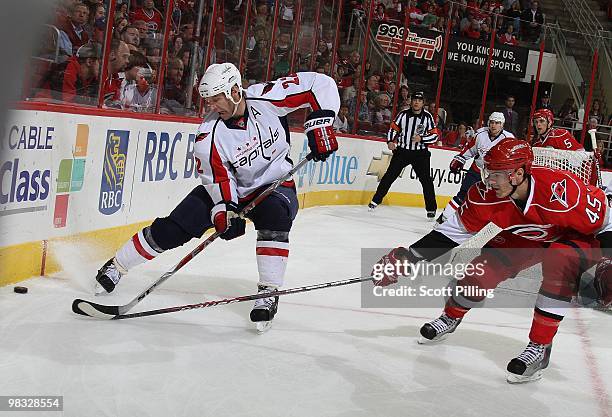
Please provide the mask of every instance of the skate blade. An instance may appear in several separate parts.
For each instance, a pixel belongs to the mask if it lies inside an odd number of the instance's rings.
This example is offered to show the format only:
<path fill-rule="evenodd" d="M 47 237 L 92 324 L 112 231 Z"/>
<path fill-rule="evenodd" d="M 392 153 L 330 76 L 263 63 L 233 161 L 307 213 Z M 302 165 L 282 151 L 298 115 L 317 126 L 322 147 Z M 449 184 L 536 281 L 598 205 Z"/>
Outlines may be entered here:
<path fill-rule="evenodd" d="M 417 343 L 421 345 L 434 345 L 439 343 L 442 342 L 448 338 L 449 334 L 446 334 L 436 339 L 428 339 L 422 336 L 420 336 L 418 340 L 417 338 Z"/>
<path fill-rule="evenodd" d="M 539 370 L 532 375 L 530 376 L 526 376 L 518 375 L 510 373 L 507 373 L 506 379 L 508 383 L 513 384 L 519 384 L 526 383 L 534 381 L 541 379 L 543 375 L 543 371 Z"/>
<path fill-rule="evenodd" d="M 259 334 L 262 334 L 268 331 L 272 326 L 272 321 L 270 320 L 271 321 L 266 321 L 256 322 L 255 325 L 256 329 Z"/>
<path fill-rule="evenodd" d="M 96 297 L 99 296 L 104 296 L 111 295 L 96 281 L 95 280 L 94 289 L 94 294 Z"/>

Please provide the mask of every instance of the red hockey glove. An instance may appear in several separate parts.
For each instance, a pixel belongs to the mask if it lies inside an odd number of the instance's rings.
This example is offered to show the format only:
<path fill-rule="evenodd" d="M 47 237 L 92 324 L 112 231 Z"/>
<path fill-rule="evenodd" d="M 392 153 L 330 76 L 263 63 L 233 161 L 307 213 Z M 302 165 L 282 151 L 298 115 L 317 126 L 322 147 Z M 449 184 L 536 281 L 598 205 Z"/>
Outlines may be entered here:
<path fill-rule="evenodd" d="M 461 155 L 455 155 L 451 161 L 450 166 L 450 171 L 453 173 L 459 173 L 463 167 L 466 161 L 466 159 Z"/>
<path fill-rule="evenodd" d="M 333 127 L 333 123 L 335 118 L 335 113 L 330 110 L 315 110 L 307 118 L 304 127 L 308 140 L 308 144 L 310 149 L 314 155 L 313 159 L 316 161 L 323 161 L 332 153 L 338 149 L 338 145 Z"/>
<path fill-rule="evenodd" d="M 396 283 L 398 280 L 399 276 L 407 275 L 410 271 L 405 270 L 404 261 L 409 259 L 409 253 L 407 249 L 403 247 L 399 247 L 394 249 L 380 259 L 374 266 L 371 274 L 374 279 L 374 284 L 377 286 L 387 286 Z"/>
<path fill-rule="evenodd" d="M 229 240 L 245 235 L 246 221 L 237 215 L 237 209 L 234 204 L 219 203 L 212 208 L 211 215 L 216 232 L 220 233 L 220 237 L 225 240 Z"/>
<path fill-rule="evenodd" d="M 598 296 L 598 302 L 605 308 L 612 306 L 612 259 L 604 257 L 598 262 L 593 283 Z"/>

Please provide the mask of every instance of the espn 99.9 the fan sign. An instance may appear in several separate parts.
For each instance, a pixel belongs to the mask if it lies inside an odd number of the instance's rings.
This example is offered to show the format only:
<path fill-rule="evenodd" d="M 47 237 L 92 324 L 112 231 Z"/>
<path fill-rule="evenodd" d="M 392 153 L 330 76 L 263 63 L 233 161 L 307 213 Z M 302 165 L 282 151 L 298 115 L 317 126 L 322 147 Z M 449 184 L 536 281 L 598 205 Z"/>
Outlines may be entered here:
<path fill-rule="evenodd" d="M 408 56 L 412 53 L 415 58 L 431 61 L 437 53 L 440 53 L 443 43 L 443 38 L 440 33 L 423 29 L 412 28 L 408 30 L 404 51 L 404 56 Z M 378 27 L 376 39 L 386 52 L 399 55 L 402 47 L 404 32 L 405 28 L 383 23 Z"/>

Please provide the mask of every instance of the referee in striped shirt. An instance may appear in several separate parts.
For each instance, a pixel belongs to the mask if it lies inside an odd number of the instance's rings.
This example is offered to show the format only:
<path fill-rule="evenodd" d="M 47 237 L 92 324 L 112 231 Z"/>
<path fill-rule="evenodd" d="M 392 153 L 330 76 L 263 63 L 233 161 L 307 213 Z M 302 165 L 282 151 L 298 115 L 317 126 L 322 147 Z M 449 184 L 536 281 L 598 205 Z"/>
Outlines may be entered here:
<path fill-rule="evenodd" d="M 411 97 L 411 107 L 400 112 L 390 126 L 387 137 L 387 146 L 393 153 L 388 169 L 382 178 L 372 199 L 368 206 L 370 211 L 376 208 L 382 201 L 392 184 L 407 165 L 411 165 L 422 186 L 428 220 L 434 220 L 437 206 L 434 187 L 430 171 L 430 160 L 431 154 L 427 146 L 436 142 L 439 136 L 434 119 L 430 113 L 423 109 L 424 103 L 424 97 L 423 92 L 415 92 Z"/>

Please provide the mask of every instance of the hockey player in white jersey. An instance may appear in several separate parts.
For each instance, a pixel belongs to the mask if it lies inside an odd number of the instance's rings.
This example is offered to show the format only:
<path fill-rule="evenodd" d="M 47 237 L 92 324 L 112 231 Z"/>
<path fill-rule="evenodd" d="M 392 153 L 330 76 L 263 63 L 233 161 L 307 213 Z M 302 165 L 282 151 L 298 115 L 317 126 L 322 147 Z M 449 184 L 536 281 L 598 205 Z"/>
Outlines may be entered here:
<path fill-rule="evenodd" d="M 167 217 L 159 218 L 136 234 L 117 251 L 116 255 L 99 270 L 96 280 L 103 291 L 111 293 L 127 271 L 167 250 L 181 246 L 193 238 L 200 238 L 206 230 L 213 228 L 227 241 L 245 234 L 245 221 L 234 215 L 265 188 L 291 170 L 289 126 L 285 115 L 297 109 L 310 106 L 312 110 L 305 123 L 305 131 L 314 160 L 324 160 L 338 148 L 333 129 L 333 122 L 339 109 L 340 101 L 334 80 L 322 74 L 308 72 L 291 75 L 269 83 L 253 85 L 244 91 L 239 70 L 231 63 L 211 64 L 200 82 L 199 91 L 212 111 L 197 130 L 195 149 L 196 165 L 202 184 L 191 191 Z M 282 184 L 247 215 L 257 230 L 256 255 L 259 275 L 258 292 L 270 292 L 282 286 L 289 252 L 289 233 L 298 209 L 295 185 L 292 180 Z M 250 315 L 252 322 L 268 322 L 274 318 L 278 304 L 278 297 L 257 299 Z"/>
<path fill-rule="evenodd" d="M 477 130 L 475 134 L 461 151 L 452 160 L 449 168 L 452 173 L 460 173 L 467 160 L 474 159 L 470 168 L 466 173 L 461 183 L 459 192 L 452 198 L 436 221 L 441 224 L 452 215 L 463 202 L 470 187 L 481 180 L 481 171 L 483 167 L 483 159 L 488 150 L 505 138 L 515 138 L 512 133 L 503 129 L 505 121 L 504 113 L 498 112 L 492 112 L 488 119 L 488 125 Z"/>

